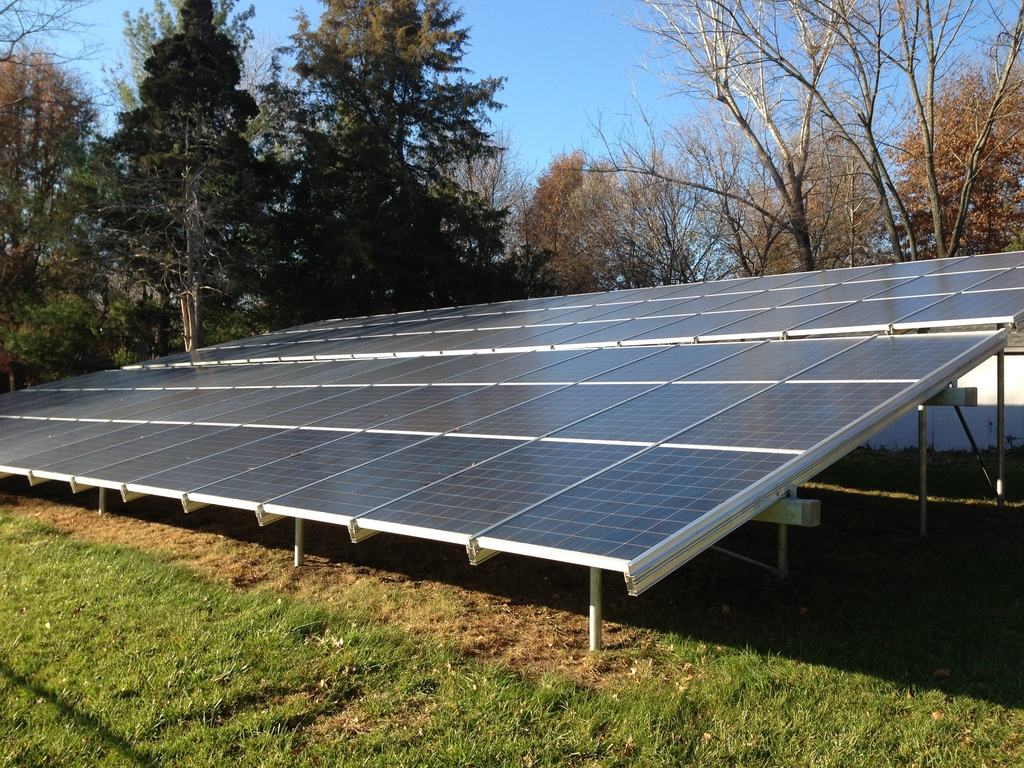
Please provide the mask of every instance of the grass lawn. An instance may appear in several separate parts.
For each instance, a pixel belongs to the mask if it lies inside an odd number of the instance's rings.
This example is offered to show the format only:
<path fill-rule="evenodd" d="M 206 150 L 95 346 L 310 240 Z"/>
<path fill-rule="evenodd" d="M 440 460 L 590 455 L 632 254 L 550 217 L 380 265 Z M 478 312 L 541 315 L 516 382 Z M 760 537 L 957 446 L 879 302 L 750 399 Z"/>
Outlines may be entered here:
<path fill-rule="evenodd" d="M 804 491 L 823 500 L 823 527 L 791 531 L 791 578 L 785 582 L 718 554 L 705 554 L 639 598 L 626 597 L 620 577 L 606 575 L 609 651 L 585 654 L 586 571 L 506 555 L 473 569 L 456 548 L 383 536 L 351 546 L 338 528 L 309 525 L 309 566 L 291 570 L 288 527 L 257 528 L 249 516 L 211 508 L 185 517 L 176 506 L 144 498 L 101 518 L 91 511 L 93 496 L 70 497 L 54 483 L 26 492 L 23 478 L 0 481 L 0 765 L 374 765 L 1011 766 L 1024 766 L 1024 510 L 1017 502 L 1000 515 L 987 501 L 971 456 L 933 458 L 931 536 L 916 537 L 915 456 L 862 451 L 833 468 Z M 732 537 L 731 548 L 770 558 L 774 531 L 755 523 Z M 1024 457 L 1010 461 L 1010 495 L 1024 487 Z"/>

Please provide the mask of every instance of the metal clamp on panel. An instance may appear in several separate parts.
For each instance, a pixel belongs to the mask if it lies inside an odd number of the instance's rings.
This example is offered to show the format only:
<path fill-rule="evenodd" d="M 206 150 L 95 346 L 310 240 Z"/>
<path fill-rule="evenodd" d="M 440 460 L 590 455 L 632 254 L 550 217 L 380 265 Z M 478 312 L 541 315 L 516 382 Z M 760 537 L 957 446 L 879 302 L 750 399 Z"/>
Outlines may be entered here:
<path fill-rule="evenodd" d="M 145 494 L 128 490 L 126 485 L 121 485 L 121 493 L 122 499 L 125 503 L 141 498 L 147 494 Z"/>
<path fill-rule="evenodd" d="M 255 512 L 256 518 L 259 526 L 265 526 L 280 521 L 286 517 L 283 515 L 266 512 L 262 505 L 257 505 Z"/>
<path fill-rule="evenodd" d="M 362 528 L 358 525 L 357 521 L 353 519 L 348 523 L 348 528 L 351 540 L 354 543 L 358 543 L 367 539 L 377 534 L 379 531 Z"/>
<path fill-rule="evenodd" d="M 500 553 L 496 550 L 481 548 L 476 540 L 471 540 L 466 546 L 468 557 L 472 565 L 478 565 L 490 559 Z"/>
<path fill-rule="evenodd" d="M 189 499 L 188 494 L 182 494 L 181 500 L 184 512 L 189 513 L 207 506 L 209 505 L 206 503 L 193 501 Z"/>
<path fill-rule="evenodd" d="M 946 388 L 923 403 L 926 406 L 941 406 L 974 407 L 978 405 L 978 391 L 976 387 L 963 387 L 951 386 Z"/>
<path fill-rule="evenodd" d="M 821 505 L 820 500 L 796 498 L 780 498 L 752 519 L 756 521 L 804 527 L 816 527 L 820 525 L 821 511 Z"/>

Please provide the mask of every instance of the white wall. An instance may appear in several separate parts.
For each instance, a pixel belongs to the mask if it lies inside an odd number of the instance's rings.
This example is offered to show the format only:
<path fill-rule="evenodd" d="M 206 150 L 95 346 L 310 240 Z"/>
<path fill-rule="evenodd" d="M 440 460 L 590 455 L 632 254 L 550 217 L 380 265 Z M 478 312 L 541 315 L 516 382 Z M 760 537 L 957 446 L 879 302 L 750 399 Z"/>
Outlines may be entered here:
<path fill-rule="evenodd" d="M 980 448 L 991 448 L 996 446 L 996 359 L 993 357 L 961 378 L 958 383 L 964 387 L 977 387 L 979 406 L 961 409 Z M 1005 428 L 1008 447 L 1024 444 L 1024 355 L 1015 354 L 1005 356 L 1005 391 L 1006 403 Z M 970 446 L 953 408 L 949 407 L 928 408 L 929 445 L 936 450 L 969 450 Z M 917 413 L 912 412 L 866 441 L 869 447 L 893 449 L 913 448 L 917 446 Z"/>

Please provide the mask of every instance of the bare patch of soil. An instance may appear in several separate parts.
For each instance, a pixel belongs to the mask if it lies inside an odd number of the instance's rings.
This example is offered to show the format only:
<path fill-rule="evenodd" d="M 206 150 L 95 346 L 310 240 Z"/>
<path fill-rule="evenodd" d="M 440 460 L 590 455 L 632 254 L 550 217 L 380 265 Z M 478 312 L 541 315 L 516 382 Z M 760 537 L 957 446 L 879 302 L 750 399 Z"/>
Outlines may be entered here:
<path fill-rule="evenodd" d="M 466 656 L 508 664 L 531 676 L 554 671 L 591 686 L 636 676 L 635 658 L 660 654 L 656 632 L 607 620 L 604 627 L 605 641 L 611 652 L 595 656 L 587 653 L 586 570 L 528 559 L 503 556 L 478 567 L 470 566 L 461 548 L 381 534 L 355 546 L 349 542 L 345 528 L 306 522 L 306 566 L 296 569 L 291 565 L 292 528 L 288 520 L 260 529 L 252 515 L 234 510 L 207 508 L 185 515 L 173 501 L 147 497 L 124 505 L 114 499 L 106 516 L 95 513 L 95 491 L 73 496 L 51 483 L 24 496 L 13 478 L 0 482 L 0 505 L 18 515 L 36 519 L 83 540 L 119 545 L 152 553 L 238 589 L 267 589 L 326 604 L 358 608 L 370 618 L 438 642 L 455 643 Z"/>

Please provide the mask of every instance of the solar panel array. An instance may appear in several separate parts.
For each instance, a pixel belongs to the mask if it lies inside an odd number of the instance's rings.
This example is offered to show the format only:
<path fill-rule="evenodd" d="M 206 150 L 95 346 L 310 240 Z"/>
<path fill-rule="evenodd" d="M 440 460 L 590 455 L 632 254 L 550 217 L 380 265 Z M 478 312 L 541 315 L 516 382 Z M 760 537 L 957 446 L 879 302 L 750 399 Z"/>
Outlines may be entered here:
<path fill-rule="evenodd" d="M 883 326 L 888 332 L 924 316 L 944 325 L 1010 324 L 1024 312 L 1024 255 L 1013 254 L 534 300 L 305 326 L 129 368 L 92 374 L 0 397 L 0 473 L 70 482 L 75 490 L 95 487 L 180 499 L 187 510 L 209 503 L 254 511 L 263 522 L 289 516 L 346 525 L 355 541 L 380 530 L 465 545 L 474 563 L 496 552 L 512 552 L 622 571 L 633 594 L 643 590 L 888 422 L 1006 345 L 1006 331 L 924 334 L 850 334 Z M 829 316 L 860 319 L 839 336 Z M 822 331 L 821 337 L 800 338 L 804 325 Z"/>
<path fill-rule="evenodd" d="M 1024 318 L 1024 253 L 1013 253 L 861 267 L 508 302 L 318 323 L 241 340 L 148 363 L 146 367 L 468 354 L 499 351 L 566 350 L 619 346 L 803 337 L 860 332 L 896 332 L 929 328 L 1015 323 Z"/>

